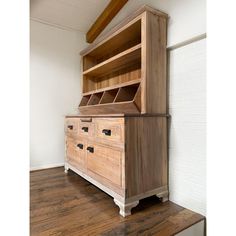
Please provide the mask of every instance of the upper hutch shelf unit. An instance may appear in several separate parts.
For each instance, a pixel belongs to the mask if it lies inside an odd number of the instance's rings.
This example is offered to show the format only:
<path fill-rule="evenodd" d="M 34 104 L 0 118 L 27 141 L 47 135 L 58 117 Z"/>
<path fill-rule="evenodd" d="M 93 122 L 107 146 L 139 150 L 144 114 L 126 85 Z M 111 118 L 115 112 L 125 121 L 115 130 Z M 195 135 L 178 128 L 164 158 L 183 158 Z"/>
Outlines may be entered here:
<path fill-rule="evenodd" d="M 108 33 L 102 36 L 87 48 L 80 53 L 83 59 L 83 96 L 79 106 L 79 110 L 81 114 L 103 114 L 126 113 L 152 113 L 167 114 L 166 93 L 166 42 L 167 14 L 151 8 L 147 6 L 144 6 L 131 16 L 116 26 Z"/>

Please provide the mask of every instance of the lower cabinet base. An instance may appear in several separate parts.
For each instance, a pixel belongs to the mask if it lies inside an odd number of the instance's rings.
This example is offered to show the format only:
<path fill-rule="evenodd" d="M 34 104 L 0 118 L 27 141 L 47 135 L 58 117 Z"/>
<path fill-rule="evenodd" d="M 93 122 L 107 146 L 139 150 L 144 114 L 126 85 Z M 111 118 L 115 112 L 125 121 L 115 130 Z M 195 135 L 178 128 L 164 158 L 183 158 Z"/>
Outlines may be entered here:
<path fill-rule="evenodd" d="M 85 179 L 105 192 L 109 195 L 113 197 L 114 199 L 115 204 L 120 208 L 119 214 L 124 217 L 131 215 L 131 210 L 139 204 L 139 200 L 155 195 L 159 198 L 160 198 L 162 202 L 168 201 L 168 188 L 167 186 L 163 186 L 159 188 L 151 190 L 141 194 L 128 198 L 126 198 L 118 194 L 105 186 L 79 170 L 73 166 L 66 162 L 65 165 L 65 173 L 67 173 L 69 169 L 70 169 Z"/>

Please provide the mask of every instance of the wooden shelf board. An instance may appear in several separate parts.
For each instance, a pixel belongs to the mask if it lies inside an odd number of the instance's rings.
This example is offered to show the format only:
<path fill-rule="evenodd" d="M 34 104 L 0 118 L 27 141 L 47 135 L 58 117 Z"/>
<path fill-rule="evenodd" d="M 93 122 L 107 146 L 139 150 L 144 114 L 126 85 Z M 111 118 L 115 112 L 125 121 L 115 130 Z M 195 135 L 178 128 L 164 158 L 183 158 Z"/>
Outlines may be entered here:
<path fill-rule="evenodd" d="M 141 78 L 139 79 L 137 79 L 122 83 L 118 84 L 103 88 L 95 90 L 89 92 L 83 93 L 81 94 L 84 96 L 90 95 L 96 93 L 103 92 L 115 89 L 122 87 L 123 87 L 139 83 L 141 83 Z"/>
<path fill-rule="evenodd" d="M 108 71 L 109 73 L 111 72 L 119 70 L 124 68 L 131 63 L 141 58 L 141 44 L 139 44 L 122 52 L 95 66 L 83 72 L 83 75 L 92 76 L 101 76 L 107 73 Z"/>
<path fill-rule="evenodd" d="M 79 106 L 79 111 L 83 114 L 99 114 L 104 113 L 102 114 L 122 113 L 123 111 L 126 113 L 140 113 L 140 112 L 134 102 L 134 100 L 130 100 L 132 101 L 128 101 L 113 103 L 100 104 L 84 106 Z"/>
<path fill-rule="evenodd" d="M 88 117 L 119 117 L 133 117 L 131 116 L 138 117 L 163 117 L 168 118 L 171 116 L 168 114 L 150 113 L 152 114 L 147 113 L 143 114 L 143 113 L 125 113 L 112 113 L 110 114 L 70 114 L 66 115 L 66 118 L 71 118 Z"/>
<path fill-rule="evenodd" d="M 117 105 L 121 104 L 125 104 L 132 103 L 135 101 L 131 100 L 130 101 L 116 102 L 109 103 L 99 104 L 92 105 L 80 106 L 80 108 L 83 107 L 89 108 L 92 107 L 107 106 L 113 104 L 111 105 L 119 104 Z"/>

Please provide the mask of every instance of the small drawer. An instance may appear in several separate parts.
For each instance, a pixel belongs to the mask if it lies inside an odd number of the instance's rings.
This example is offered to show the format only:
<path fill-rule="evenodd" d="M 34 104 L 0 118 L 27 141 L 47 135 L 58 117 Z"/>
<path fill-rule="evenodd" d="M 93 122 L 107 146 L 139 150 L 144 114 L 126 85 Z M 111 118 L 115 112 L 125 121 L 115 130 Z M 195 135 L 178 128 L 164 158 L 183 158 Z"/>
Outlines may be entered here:
<path fill-rule="evenodd" d="M 87 137 L 85 136 L 93 137 L 94 135 L 94 123 L 92 118 L 80 118 L 79 121 L 78 132 L 80 136 L 82 136 Z"/>
<path fill-rule="evenodd" d="M 76 135 L 78 132 L 78 119 L 76 118 L 66 118 L 65 121 L 65 133 L 68 135 Z"/>
<path fill-rule="evenodd" d="M 124 119 L 122 118 L 96 118 L 95 122 L 95 134 L 96 138 L 100 138 L 106 140 L 122 143 L 124 142 Z"/>

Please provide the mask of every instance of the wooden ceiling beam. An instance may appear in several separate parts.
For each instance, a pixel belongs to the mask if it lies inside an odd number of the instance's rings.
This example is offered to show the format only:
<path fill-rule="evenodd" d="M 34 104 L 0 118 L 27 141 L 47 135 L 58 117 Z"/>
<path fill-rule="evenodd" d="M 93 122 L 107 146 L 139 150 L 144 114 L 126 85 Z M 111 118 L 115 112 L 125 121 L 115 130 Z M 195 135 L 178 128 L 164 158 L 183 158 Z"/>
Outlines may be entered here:
<path fill-rule="evenodd" d="M 88 31 L 86 35 L 86 40 L 88 43 L 92 43 L 97 37 L 105 28 L 111 21 L 122 8 L 128 1 L 129 0 L 111 0 L 110 2 L 98 18 Z"/>

